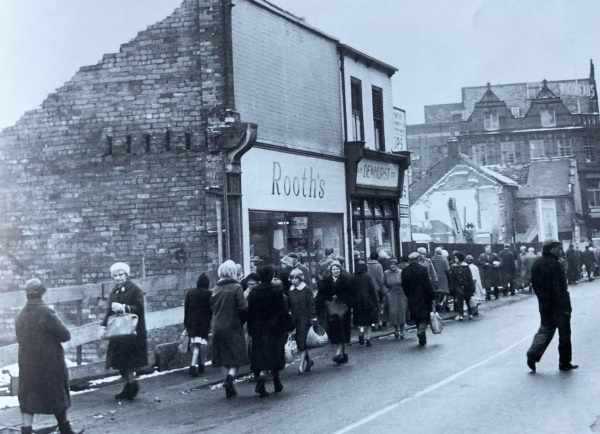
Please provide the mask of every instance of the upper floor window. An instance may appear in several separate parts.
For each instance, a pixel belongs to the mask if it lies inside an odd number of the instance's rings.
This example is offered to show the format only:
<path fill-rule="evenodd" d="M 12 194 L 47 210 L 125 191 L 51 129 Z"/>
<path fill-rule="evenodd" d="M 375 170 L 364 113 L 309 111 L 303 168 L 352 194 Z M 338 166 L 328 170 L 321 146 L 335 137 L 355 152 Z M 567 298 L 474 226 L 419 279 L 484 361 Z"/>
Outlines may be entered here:
<path fill-rule="evenodd" d="M 556 140 L 557 150 L 557 155 L 560 157 L 567 157 L 572 155 L 571 140 L 571 139 L 564 138 L 559 138 Z"/>
<path fill-rule="evenodd" d="M 542 139 L 537 139 L 535 140 L 530 140 L 529 142 L 530 154 L 530 158 L 533 159 L 543 158 L 547 155 L 545 155 L 544 140 Z"/>
<path fill-rule="evenodd" d="M 556 126 L 556 121 L 555 110 L 542 109 L 540 112 L 541 122 L 542 127 L 551 127 Z"/>
<path fill-rule="evenodd" d="M 597 181 L 597 185 L 593 186 L 592 184 L 591 188 L 588 188 L 587 191 L 588 203 L 589 207 L 597 208 L 600 207 L 600 181 Z"/>
<path fill-rule="evenodd" d="M 487 130 L 495 130 L 499 129 L 499 118 L 497 113 L 496 113 L 489 112 L 484 114 L 484 128 Z"/>
<path fill-rule="evenodd" d="M 597 139 L 593 137 L 584 137 L 584 147 L 585 163 L 592 163 L 597 161 Z"/>
<path fill-rule="evenodd" d="M 361 81 L 353 77 L 351 79 L 351 102 L 352 126 L 351 137 L 353 141 L 364 141 L 363 113 L 362 92 L 362 88 Z"/>
<path fill-rule="evenodd" d="M 521 112 L 520 107 L 516 106 L 511 108 L 511 113 L 513 116 L 513 117 L 517 118 L 521 117 Z"/>
<path fill-rule="evenodd" d="M 515 141 L 510 141 L 508 142 L 501 142 L 501 158 L 502 164 L 513 164 L 516 162 Z"/>
<path fill-rule="evenodd" d="M 373 115 L 374 129 L 375 149 L 381 151 L 385 151 L 384 125 L 383 110 L 383 96 L 382 89 L 372 85 L 372 93 Z"/>
<path fill-rule="evenodd" d="M 489 164 L 489 161 L 487 149 L 487 145 L 484 143 L 480 144 L 477 144 L 473 145 L 473 150 L 474 160 L 478 163 L 482 165 L 486 165 Z"/>

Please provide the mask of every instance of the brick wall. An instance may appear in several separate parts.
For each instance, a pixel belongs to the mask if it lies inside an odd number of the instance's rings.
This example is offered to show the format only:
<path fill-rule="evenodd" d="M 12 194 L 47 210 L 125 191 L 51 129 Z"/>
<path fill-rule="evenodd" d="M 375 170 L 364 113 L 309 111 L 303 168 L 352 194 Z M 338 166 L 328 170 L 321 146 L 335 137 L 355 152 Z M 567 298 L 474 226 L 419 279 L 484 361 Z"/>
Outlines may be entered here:
<path fill-rule="evenodd" d="M 323 37 L 297 23 L 297 18 L 284 19 L 285 13 L 274 11 L 272 7 L 264 7 L 251 0 L 239 0 L 232 11 L 233 53 L 236 109 L 244 121 L 259 124 L 258 141 L 336 155 L 342 155 L 342 134 L 341 93 L 339 63 L 335 41 Z"/>
<path fill-rule="evenodd" d="M 214 199 L 204 194 L 204 187 L 221 183 L 221 157 L 210 152 L 205 130 L 219 121 L 224 93 L 223 68 L 223 11 L 220 0 L 185 0 L 171 16 L 139 33 L 133 40 L 121 46 L 119 52 L 105 55 L 96 65 L 82 67 L 75 76 L 47 98 L 39 108 L 26 113 L 15 125 L 0 132 L 0 290 L 13 290 L 27 278 L 35 274 L 52 286 L 101 281 L 107 278 L 109 265 L 117 259 L 131 263 L 133 276 L 140 276 L 144 262 L 147 275 L 165 274 L 217 266 Z"/>

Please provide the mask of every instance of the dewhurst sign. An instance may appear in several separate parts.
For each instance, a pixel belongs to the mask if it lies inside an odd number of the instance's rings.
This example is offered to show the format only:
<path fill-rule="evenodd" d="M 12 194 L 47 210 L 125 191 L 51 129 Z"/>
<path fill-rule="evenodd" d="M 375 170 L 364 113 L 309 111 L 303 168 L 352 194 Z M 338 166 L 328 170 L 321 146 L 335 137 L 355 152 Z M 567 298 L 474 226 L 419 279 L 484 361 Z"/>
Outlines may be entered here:
<path fill-rule="evenodd" d="M 358 164 L 356 183 L 357 185 L 373 187 L 379 187 L 398 188 L 399 166 L 396 164 L 365 159 L 361 159 Z"/>

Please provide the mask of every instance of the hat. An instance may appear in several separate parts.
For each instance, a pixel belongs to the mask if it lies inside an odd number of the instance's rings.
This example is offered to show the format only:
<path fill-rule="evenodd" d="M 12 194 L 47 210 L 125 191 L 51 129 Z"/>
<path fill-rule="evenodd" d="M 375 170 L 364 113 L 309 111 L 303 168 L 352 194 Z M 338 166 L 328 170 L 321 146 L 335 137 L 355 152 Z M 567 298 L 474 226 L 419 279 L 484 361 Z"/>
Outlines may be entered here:
<path fill-rule="evenodd" d="M 389 263 L 393 263 L 398 264 L 398 260 L 394 257 L 393 257 L 389 259 L 388 262 Z"/>
<path fill-rule="evenodd" d="M 123 271 L 128 275 L 130 275 L 130 268 L 126 263 L 122 262 L 116 262 L 118 263 L 114 263 L 110 268 L 110 271 L 111 275 L 116 271 L 122 270 Z"/>
<path fill-rule="evenodd" d="M 280 262 L 285 265 L 290 266 L 290 267 L 293 266 L 293 258 L 290 258 L 292 257 L 286 255 L 281 258 Z"/>
<path fill-rule="evenodd" d="M 341 268 L 341 263 L 337 260 L 335 260 L 330 263 L 328 268 L 330 269 L 334 266 L 337 266 Z"/>
<path fill-rule="evenodd" d="M 427 249 L 424 247 L 419 247 L 417 250 L 418 253 L 425 254 L 427 253 Z M 410 254 L 409 257 L 410 259 Z"/>
<path fill-rule="evenodd" d="M 418 259 L 420 257 L 420 253 L 418 252 L 413 252 L 408 255 L 408 259 L 411 260 Z"/>
<path fill-rule="evenodd" d="M 561 245 L 563 244 L 559 241 L 555 239 L 550 239 L 545 241 L 544 241 L 542 246 L 544 247 L 542 248 L 551 248 L 555 246 Z"/>
<path fill-rule="evenodd" d="M 46 289 L 40 280 L 36 278 L 33 278 L 28 280 L 25 284 L 25 288 L 26 294 L 28 298 L 41 297 L 46 291 Z"/>
<path fill-rule="evenodd" d="M 505 243 L 504 246 L 505 248 L 509 248 L 512 246 L 508 243 Z"/>

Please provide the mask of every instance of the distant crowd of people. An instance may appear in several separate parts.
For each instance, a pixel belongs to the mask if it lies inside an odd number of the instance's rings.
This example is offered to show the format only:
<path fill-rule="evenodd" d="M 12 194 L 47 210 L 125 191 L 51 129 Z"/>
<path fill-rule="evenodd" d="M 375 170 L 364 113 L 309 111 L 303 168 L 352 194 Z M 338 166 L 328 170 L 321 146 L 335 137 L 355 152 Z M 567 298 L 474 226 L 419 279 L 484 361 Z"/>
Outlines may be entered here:
<path fill-rule="evenodd" d="M 298 373 L 303 374 L 314 367 L 307 343 L 308 331 L 318 323 L 323 326 L 336 352 L 332 360 L 338 366 L 349 361 L 348 349 L 353 325 L 359 331 L 359 344 L 371 347 L 371 330 L 392 325 L 395 339 L 404 339 L 405 324 L 415 323 L 419 346 L 426 346 L 431 313 L 439 309 L 455 310 L 457 321 L 463 321 L 465 314 L 472 320 L 482 302 L 521 291 L 535 292 L 539 302 L 541 325 L 527 354 L 527 364 L 533 372 L 556 331 L 559 331 L 559 369 L 566 371 L 579 367 L 571 363 L 570 318 L 572 311 L 567 283 L 575 283 L 582 278 L 581 265 L 585 267 L 588 279 L 593 280 L 598 270 L 598 251 L 588 246 L 581 254 L 572 244 L 565 254 L 559 241 L 547 241 L 537 255 L 533 247 L 521 247 L 517 256 L 508 243 L 497 254 L 487 245 L 477 259 L 460 251 L 449 253 L 442 247 L 437 247 L 430 259 L 424 246 L 399 259 L 372 251 L 368 261 L 357 260 L 352 275 L 347 271 L 332 249 L 325 249 L 323 258 L 317 263 L 316 279 L 294 253 L 283 256 L 279 267 L 265 265 L 245 277 L 240 265 L 228 259 L 218 267 L 218 282 L 213 285 L 205 273 L 198 277 L 196 287 L 185 294 L 183 322 L 188 335 L 192 358 L 189 373 L 193 378 L 204 372 L 208 345 L 212 346 L 212 366 L 227 369 L 223 386 L 227 399 L 237 395 L 234 381 L 239 367 L 249 364 L 256 380 L 255 392 L 262 398 L 269 395 L 266 386 L 268 373 L 272 376 L 274 393 L 284 390 L 279 372 L 286 366 L 285 345 L 290 339 L 294 339 L 300 357 Z M 47 288 L 37 279 L 30 279 L 25 286 L 28 302 L 16 319 L 20 377 L 19 401 L 23 418 L 22 432 L 31 433 L 34 414 L 55 414 L 61 433 L 75 433 L 66 416 L 70 401 L 67 372 L 61 343 L 70 340 L 70 333 L 57 316 L 41 299 Z M 130 266 L 119 261 L 109 268 L 115 284 L 109 296 L 107 313 L 101 325 L 101 337 L 105 335 L 112 318 L 134 313 L 137 318 L 127 336 L 109 336 L 106 367 L 120 371 L 124 384 L 115 399 L 133 401 L 140 390 L 135 370 L 148 365 L 143 291 L 130 280 Z"/>

